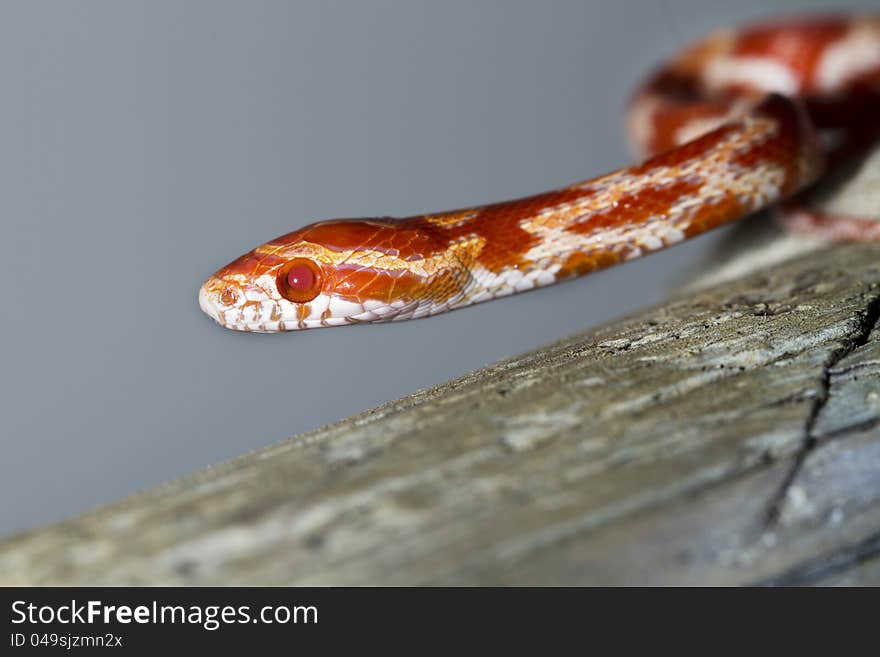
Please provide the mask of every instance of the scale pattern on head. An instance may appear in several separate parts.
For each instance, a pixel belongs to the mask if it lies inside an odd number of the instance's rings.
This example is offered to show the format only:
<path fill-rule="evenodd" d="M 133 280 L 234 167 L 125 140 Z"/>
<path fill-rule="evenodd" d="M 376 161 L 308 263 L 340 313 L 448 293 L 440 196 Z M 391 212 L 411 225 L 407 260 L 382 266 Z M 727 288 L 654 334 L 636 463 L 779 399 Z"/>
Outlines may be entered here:
<path fill-rule="evenodd" d="M 279 237 L 240 257 L 214 274 L 201 288 L 200 307 L 226 328 L 248 331 L 269 332 L 418 317 L 439 311 L 464 293 L 470 280 L 464 250 L 440 246 L 427 223 L 414 221 L 404 223 L 388 219 L 325 220 Z"/>

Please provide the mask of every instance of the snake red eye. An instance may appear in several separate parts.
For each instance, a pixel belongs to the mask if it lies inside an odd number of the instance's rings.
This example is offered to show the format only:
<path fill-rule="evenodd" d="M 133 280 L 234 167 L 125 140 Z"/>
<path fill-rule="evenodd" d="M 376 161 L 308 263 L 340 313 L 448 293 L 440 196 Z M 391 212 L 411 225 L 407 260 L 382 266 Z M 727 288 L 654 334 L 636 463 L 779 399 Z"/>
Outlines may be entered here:
<path fill-rule="evenodd" d="M 280 270 L 277 281 L 279 291 L 286 299 L 298 303 L 305 303 L 314 299 L 320 292 L 323 281 L 322 269 L 313 261 L 305 258 L 298 258 L 291 261 Z"/>
<path fill-rule="evenodd" d="M 314 274 L 308 266 L 300 264 L 293 267 L 287 272 L 287 283 L 290 288 L 297 291 L 306 292 L 312 289 L 314 284 L 315 278 Z"/>

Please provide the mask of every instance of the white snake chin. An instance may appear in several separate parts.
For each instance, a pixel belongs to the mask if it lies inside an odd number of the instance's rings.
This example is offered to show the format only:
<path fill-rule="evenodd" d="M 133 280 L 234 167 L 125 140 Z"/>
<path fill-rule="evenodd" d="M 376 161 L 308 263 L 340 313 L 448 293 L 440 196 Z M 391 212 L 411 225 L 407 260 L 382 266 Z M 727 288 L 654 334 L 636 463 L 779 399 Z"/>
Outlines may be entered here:
<path fill-rule="evenodd" d="M 390 321 L 413 318 L 416 309 L 413 305 L 400 302 L 389 304 L 383 302 L 368 300 L 361 304 L 345 300 L 331 294 L 320 294 L 309 303 L 297 304 L 277 295 L 268 295 L 259 285 L 248 285 L 232 304 L 221 301 L 227 286 L 221 280 L 213 278 L 205 282 L 199 290 L 199 305 L 203 312 L 224 328 L 246 332 L 273 333 L 301 329 L 337 326 L 367 322 Z M 263 285 L 274 285 L 274 280 L 269 279 Z"/>

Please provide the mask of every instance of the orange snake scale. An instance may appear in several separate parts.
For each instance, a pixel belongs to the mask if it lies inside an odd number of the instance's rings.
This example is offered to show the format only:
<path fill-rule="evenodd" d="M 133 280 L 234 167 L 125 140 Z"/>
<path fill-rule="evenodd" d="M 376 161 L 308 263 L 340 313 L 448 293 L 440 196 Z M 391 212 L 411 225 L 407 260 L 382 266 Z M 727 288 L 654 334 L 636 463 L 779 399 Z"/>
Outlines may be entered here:
<path fill-rule="evenodd" d="M 263 244 L 217 271 L 200 287 L 200 307 L 222 326 L 238 330 L 264 332 L 418 318 L 548 285 L 653 252 L 754 212 L 806 188 L 823 174 L 830 134 L 841 144 L 880 124 L 880 17 L 825 15 L 782 20 L 715 32 L 663 64 L 630 100 L 627 121 L 629 136 L 643 163 L 550 192 L 484 206 L 397 219 L 342 219 L 313 223 Z"/>

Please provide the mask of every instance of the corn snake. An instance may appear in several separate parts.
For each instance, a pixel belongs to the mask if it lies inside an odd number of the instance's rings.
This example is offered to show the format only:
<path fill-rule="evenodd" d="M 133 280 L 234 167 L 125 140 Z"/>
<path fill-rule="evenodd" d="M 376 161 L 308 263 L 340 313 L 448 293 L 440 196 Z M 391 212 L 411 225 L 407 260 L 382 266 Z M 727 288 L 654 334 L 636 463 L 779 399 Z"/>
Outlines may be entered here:
<path fill-rule="evenodd" d="M 220 269 L 203 284 L 198 295 L 202 310 L 227 329 L 264 332 L 419 318 L 559 282 L 670 246 L 783 200 L 810 186 L 846 147 L 874 136 L 880 109 L 880 17 L 816 16 L 758 24 L 715 32 L 664 63 L 635 94 L 629 103 L 627 127 L 636 154 L 648 158 L 639 164 L 554 191 L 489 205 L 404 218 L 342 219 L 316 222 L 265 243 Z M 810 224 L 810 215 L 799 212 L 798 222 Z M 821 228 L 829 221 L 820 217 L 814 223 Z"/>

